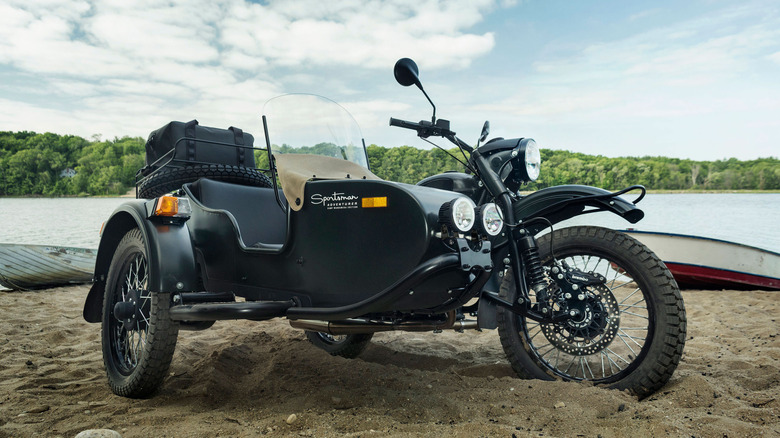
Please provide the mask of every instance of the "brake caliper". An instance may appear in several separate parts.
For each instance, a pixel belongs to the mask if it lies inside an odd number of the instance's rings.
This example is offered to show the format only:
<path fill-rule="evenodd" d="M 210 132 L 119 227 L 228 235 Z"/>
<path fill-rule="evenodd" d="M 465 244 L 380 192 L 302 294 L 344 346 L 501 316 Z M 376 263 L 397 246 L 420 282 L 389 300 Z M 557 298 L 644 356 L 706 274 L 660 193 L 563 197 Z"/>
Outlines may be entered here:
<path fill-rule="evenodd" d="M 619 326 L 619 306 L 614 296 L 606 285 L 606 278 L 599 274 L 570 268 L 563 264 L 550 269 L 550 273 L 558 288 L 551 299 L 560 312 L 569 316 L 553 324 L 542 324 L 542 329 L 546 337 L 554 344 L 568 353 L 576 355 L 587 355 L 601 350 L 612 342 Z"/>

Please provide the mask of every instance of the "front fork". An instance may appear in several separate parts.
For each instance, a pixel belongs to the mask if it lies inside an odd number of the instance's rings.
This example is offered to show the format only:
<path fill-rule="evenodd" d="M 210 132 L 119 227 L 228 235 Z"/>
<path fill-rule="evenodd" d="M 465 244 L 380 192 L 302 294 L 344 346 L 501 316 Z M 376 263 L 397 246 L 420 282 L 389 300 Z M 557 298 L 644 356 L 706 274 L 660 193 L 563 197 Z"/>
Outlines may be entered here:
<path fill-rule="evenodd" d="M 531 308 L 533 304 L 530 297 L 530 290 L 534 290 L 538 303 L 545 303 L 548 298 L 547 286 L 536 240 L 514 216 L 511 197 L 507 192 L 497 198 L 504 213 L 505 221 L 509 230 L 508 242 L 509 250 L 509 257 L 503 260 L 505 266 L 511 267 L 514 282 L 519 293 L 516 301 L 511 303 L 499 297 L 497 293 L 483 292 L 483 297 L 493 301 L 497 304 L 508 308 L 515 313 L 540 322 L 556 322 L 568 318 L 570 315 L 553 315 L 549 312 L 541 313 L 546 307 Z"/>
<path fill-rule="evenodd" d="M 508 241 L 509 251 L 509 260 L 504 259 L 504 266 L 511 267 L 513 278 L 519 294 L 515 302 L 509 302 L 501 298 L 496 292 L 482 291 L 482 297 L 509 309 L 513 312 L 529 319 L 544 323 L 563 321 L 577 316 L 578 310 L 574 314 L 562 312 L 553 312 L 546 304 L 548 300 L 548 284 L 545 279 L 538 248 L 535 238 L 515 216 L 512 199 L 506 187 L 496 173 L 492 171 L 485 158 L 481 156 L 478 149 L 472 152 L 472 158 L 478 169 L 487 190 L 493 194 L 497 194 L 496 201 L 503 211 L 505 225 L 509 231 Z M 556 275 L 555 280 L 564 290 L 571 285 L 566 279 L 560 280 Z M 529 296 L 531 288 L 535 292 L 538 305 L 534 307 Z M 566 270 L 562 265 L 559 269 Z"/>

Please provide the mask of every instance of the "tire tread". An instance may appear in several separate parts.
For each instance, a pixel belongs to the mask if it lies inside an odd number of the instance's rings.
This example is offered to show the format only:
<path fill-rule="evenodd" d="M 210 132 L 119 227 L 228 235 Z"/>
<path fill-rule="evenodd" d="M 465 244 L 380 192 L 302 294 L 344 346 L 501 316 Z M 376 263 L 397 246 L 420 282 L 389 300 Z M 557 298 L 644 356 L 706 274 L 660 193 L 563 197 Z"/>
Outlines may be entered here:
<path fill-rule="evenodd" d="M 550 237 L 556 241 L 575 239 L 584 247 L 587 241 L 601 240 L 613 244 L 617 249 L 632 255 L 647 273 L 649 287 L 657 291 L 657 322 L 664 330 L 655 330 L 653 342 L 648 355 L 635 371 L 618 381 L 608 385 L 613 388 L 629 390 L 641 398 L 648 396 L 662 387 L 670 379 L 681 359 L 686 336 L 687 322 L 683 300 L 677 284 L 670 272 L 659 258 L 643 244 L 632 237 L 610 229 L 592 226 L 578 226 L 558 230 L 539 239 L 539 246 L 542 251 L 548 250 Z M 539 378 L 549 380 L 556 378 L 538 362 L 533 354 L 528 353 L 529 348 L 522 336 L 512 332 L 514 314 L 505 309 L 499 308 L 498 319 L 501 343 L 514 370 L 521 378 Z M 514 299 L 515 292 L 511 270 L 505 277 L 501 285 L 500 296 L 505 299 Z"/>

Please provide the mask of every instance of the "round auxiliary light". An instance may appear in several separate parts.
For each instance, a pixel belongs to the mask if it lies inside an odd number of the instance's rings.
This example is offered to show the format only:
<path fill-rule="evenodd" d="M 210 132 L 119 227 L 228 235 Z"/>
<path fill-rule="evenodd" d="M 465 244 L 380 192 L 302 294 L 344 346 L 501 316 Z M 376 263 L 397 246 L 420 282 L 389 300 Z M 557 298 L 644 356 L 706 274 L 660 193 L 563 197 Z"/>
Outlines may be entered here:
<path fill-rule="evenodd" d="M 470 231 L 474 224 L 476 218 L 475 205 L 471 199 L 464 197 L 459 197 L 442 205 L 439 215 L 440 221 L 454 230 L 464 233 Z"/>
<path fill-rule="evenodd" d="M 491 236 L 497 236 L 501 231 L 504 224 L 502 211 L 500 209 L 495 203 L 488 203 L 479 207 L 477 214 L 482 227 L 482 231 Z"/>

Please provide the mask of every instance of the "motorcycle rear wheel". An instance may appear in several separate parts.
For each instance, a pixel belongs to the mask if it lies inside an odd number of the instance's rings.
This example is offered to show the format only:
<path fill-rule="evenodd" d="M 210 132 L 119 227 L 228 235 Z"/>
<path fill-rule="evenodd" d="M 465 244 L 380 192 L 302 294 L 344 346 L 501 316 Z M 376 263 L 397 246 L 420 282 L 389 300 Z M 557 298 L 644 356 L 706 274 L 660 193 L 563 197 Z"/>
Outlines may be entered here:
<path fill-rule="evenodd" d="M 686 335 L 686 316 L 683 301 L 678 286 L 663 262 L 645 246 L 630 236 L 606 228 L 581 226 L 558 230 L 539 239 L 540 255 L 544 266 L 553 267 L 550 241 L 552 237 L 555 257 L 559 260 L 565 260 L 570 267 L 603 275 L 607 279 L 604 285 L 585 287 L 586 295 L 582 309 L 592 310 L 589 318 L 580 324 L 574 320 L 543 324 L 521 317 L 501 306 L 498 312 L 498 328 L 502 345 L 513 368 L 520 377 L 546 380 L 591 381 L 595 384 L 622 390 L 627 389 L 640 398 L 648 396 L 663 386 L 671 377 L 681 358 Z M 500 292 L 501 297 L 513 303 L 518 297 L 511 271 L 504 278 Z M 557 287 L 549 280 L 553 290 Z M 537 302 L 532 292 L 532 302 Z"/>
<path fill-rule="evenodd" d="M 312 344 L 334 356 L 338 356 L 350 359 L 355 358 L 363 352 L 370 342 L 374 333 L 361 334 L 339 335 L 331 335 L 327 333 L 310 331 L 305 331 L 306 335 L 308 339 Z"/>
<path fill-rule="evenodd" d="M 103 358 L 110 388 L 117 395 L 133 398 L 142 398 L 153 394 L 161 385 L 168 371 L 175 349 L 179 325 L 169 318 L 170 293 L 153 293 L 148 290 L 148 261 L 143 238 L 139 229 L 135 228 L 127 233 L 120 242 L 113 256 L 106 281 L 101 329 Z"/>

